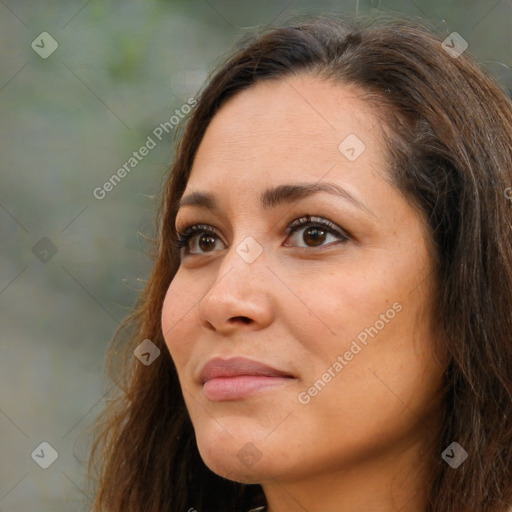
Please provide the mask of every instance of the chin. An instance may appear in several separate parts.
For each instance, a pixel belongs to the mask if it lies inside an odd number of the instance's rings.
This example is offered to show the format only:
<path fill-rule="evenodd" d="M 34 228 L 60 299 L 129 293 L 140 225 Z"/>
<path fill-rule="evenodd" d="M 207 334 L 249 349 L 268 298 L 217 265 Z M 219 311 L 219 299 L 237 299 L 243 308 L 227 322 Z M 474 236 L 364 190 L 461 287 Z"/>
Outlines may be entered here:
<path fill-rule="evenodd" d="M 253 465 L 249 462 L 243 462 L 236 452 L 219 445 L 205 447 L 198 444 L 199 452 L 204 463 L 211 471 L 220 476 L 229 480 L 245 484 L 257 484 L 264 480 L 268 477 L 268 472 L 264 470 L 263 458 Z"/>
<path fill-rule="evenodd" d="M 200 455 L 204 463 L 211 471 L 224 478 L 234 481 L 246 484 L 251 484 L 258 483 L 267 478 L 271 468 L 268 468 L 268 461 L 262 452 L 264 451 L 259 449 L 253 443 L 230 436 L 228 433 L 223 431 L 221 435 L 217 432 L 215 436 L 205 435 L 201 435 L 198 431 L 196 434 L 197 444 Z"/>

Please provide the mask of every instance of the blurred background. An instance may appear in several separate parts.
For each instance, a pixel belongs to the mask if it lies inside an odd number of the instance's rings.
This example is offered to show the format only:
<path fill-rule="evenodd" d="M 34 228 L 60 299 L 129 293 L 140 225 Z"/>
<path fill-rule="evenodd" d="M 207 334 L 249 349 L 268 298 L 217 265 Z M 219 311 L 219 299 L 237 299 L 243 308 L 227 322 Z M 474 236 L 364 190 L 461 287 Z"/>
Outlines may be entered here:
<path fill-rule="evenodd" d="M 468 50 L 511 91 L 512 87 L 512 0 L 361 0 L 333 1 L 137 0 L 113 1 L 92 0 L 54 1 L 0 0 L 0 259 L 0 512 L 64 512 L 88 510 L 92 500 L 86 488 L 85 472 L 88 444 L 79 438 L 102 409 L 108 385 L 102 376 L 107 345 L 119 323 L 130 311 L 152 266 L 144 236 L 152 237 L 160 187 L 173 157 L 173 147 L 190 99 L 194 97 L 207 76 L 243 36 L 255 29 L 280 24 L 295 15 L 326 13 L 377 16 L 381 13 L 404 13 L 427 21 L 447 36 L 456 31 L 468 44 Z M 115 186 L 104 184 L 117 172 Z"/>

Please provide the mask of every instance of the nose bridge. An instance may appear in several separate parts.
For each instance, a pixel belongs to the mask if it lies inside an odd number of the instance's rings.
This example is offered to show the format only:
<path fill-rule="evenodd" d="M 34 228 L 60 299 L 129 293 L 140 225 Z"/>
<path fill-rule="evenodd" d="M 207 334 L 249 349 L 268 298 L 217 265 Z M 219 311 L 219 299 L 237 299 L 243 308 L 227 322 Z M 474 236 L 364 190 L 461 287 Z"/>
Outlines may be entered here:
<path fill-rule="evenodd" d="M 243 236 L 241 241 L 235 242 L 229 249 L 224 257 L 219 269 L 218 278 L 212 288 L 218 287 L 223 280 L 225 285 L 234 286 L 243 286 L 253 285 L 249 288 L 255 292 L 257 288 L 256 284 L 261 282 L 266 270 L 267 259 L 264 254 L 263 244 L 257 241 L 253 235 Z"/>
<path fill-rule="evenodd" d="M 263 244 L 259 242 L 254 236 L 248 235 L 243 238 L 238 244 L 234 246 L 235 252 L 244 262 L 246 265 L 250 266 L 254 263 L 259 259 L 261 264 L 263 259 L 264 260 L 266 259 L 262 257 L 264 251 Z"/>
<path fill-rule="evenodd" d="M 206 292 L 199 304 L 199 313 L 202 320 L 207 322 L 219 330 L 229 325 L 231 329 L 233 319 L 244 317 L 244 320 L 249 319 L 261 326 L 267 325 L 271 320 L 273 308 L 271 294 L 271 290 L 267 288 L 268 278 L 267 260 L 264 253 L 263 246 L 252 236 L 245 236 L 242 240 L 233 244 L 224 256 L 218 270 L 217 277 Z"/>

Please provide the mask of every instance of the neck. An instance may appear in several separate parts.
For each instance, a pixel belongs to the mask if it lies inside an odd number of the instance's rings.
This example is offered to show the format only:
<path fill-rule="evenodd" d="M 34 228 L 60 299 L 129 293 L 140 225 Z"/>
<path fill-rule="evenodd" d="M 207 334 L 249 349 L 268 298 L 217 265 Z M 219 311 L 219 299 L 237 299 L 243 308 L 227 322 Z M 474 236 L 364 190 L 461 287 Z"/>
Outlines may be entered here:
<path fill-rule="evenodd" d="M 428 476 L 433 463 L 433 456 L 422 453 L 421 446 L 413 445 L 399 453 L 387 453 L 377 458 L 368 459 L 350 467 L 341 467 L 336 470 L 317 474 L 296 480 L 270 478 L 262 485 L 268 504 L 267 512 L 422 512 L 426 510 L 429 489 Z"/>

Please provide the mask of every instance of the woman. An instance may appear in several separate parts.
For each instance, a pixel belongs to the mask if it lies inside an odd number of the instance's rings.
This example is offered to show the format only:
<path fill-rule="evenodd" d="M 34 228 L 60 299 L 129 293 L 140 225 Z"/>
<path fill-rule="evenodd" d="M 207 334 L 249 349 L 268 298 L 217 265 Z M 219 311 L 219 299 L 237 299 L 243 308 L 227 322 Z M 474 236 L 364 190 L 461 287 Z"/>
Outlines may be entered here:
<path fill-rule="evenodd" d="M 253 507 L 271 512 L 306 511 L 503 512 L 512 506 L 512 235 L 511 231 L 512 105 L 502 90 L 464 53 L 446 50 L 441 39 L 416 22 L 393 20 L 373 25 L 322 18 L 267 31 L 244 45 L 215 73 L 202 92 L 182 138 L 165 188 L 155 266 L 137 312 L 131 319 L 132 341 L 118 339 L 111 348 L 112 356 L 123 344 L 122 395 L 106 407 L 91 458 L 91 468 L 100 472 L 94 511 L 247 511 Z M 142 364 L 132 352 L 146 338 L 161 351 L 151 364 Z"/>

